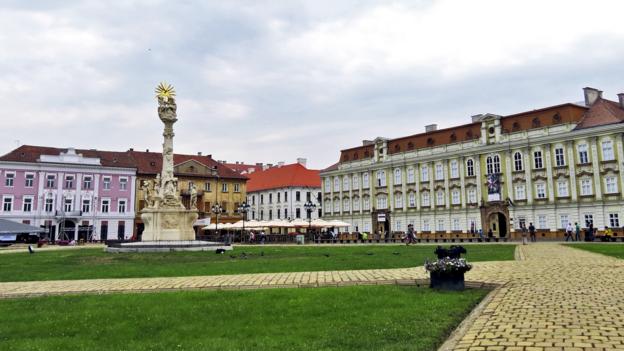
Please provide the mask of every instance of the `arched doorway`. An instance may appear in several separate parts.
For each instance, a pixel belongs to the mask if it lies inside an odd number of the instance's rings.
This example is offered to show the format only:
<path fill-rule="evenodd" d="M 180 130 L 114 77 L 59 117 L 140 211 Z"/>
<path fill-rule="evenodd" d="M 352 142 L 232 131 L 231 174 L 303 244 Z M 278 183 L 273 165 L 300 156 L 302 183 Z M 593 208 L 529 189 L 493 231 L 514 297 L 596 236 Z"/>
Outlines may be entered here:
<path fill-rule="evenodd" d="M 504 213 L 500 212 L 494 212 L 489 215 L 487 225 L 488 231 L 491 230 L 494 237 L 500 237 L 502 238 L 507 236 L 508 232 L 507 218 Z"/>

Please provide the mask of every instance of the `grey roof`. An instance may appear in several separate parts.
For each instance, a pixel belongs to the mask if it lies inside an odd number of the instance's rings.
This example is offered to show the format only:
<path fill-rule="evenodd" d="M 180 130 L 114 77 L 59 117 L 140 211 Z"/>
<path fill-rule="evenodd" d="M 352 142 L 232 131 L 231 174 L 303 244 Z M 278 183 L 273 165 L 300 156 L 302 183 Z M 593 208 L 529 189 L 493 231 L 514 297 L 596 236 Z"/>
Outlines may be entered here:
<path fill-rule="evenodd" d="M 13 234 L 26 233 L 45 232 L 45 229 L 34 226 L 29 225 L 16 222 L 4 219 L 0 219 L 0 234 Z"/>

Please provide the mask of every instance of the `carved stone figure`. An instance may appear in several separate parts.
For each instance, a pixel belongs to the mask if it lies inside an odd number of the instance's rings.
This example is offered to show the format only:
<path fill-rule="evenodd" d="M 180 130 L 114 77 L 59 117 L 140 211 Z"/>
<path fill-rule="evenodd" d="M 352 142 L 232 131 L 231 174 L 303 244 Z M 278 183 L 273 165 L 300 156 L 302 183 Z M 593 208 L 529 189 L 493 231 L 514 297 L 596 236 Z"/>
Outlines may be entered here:
<path fill-rule="evenodd" d="M 152 182 L 151 180 L 143 180 L 141 188 L 143 192 L 143 198 L 146 207 L 150 207 L 152 206 L 152 202 L 150 198 L 149 194 L 153 187 Z"/>
<path fill-rule="evenodd" d="M 191 182 L 189 192 L 190 190 L 190 208 L 193 209 L 197 209 L 197 190 L 195 185 L 194 184 L 193 182 L 192 184 Z"/>

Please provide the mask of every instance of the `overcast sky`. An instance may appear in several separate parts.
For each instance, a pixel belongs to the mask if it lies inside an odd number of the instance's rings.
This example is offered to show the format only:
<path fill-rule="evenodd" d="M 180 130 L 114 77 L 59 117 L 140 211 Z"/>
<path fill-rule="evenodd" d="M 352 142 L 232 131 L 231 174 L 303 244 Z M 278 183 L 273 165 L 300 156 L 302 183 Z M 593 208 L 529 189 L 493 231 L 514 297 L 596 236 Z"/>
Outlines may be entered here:
<path fill-rule="evenodd" d="M 591 86 L 604 90 L 606 98 L 616 99 L 616 94 L 624 91 L 624 1 L 479 1 L 289 1 L 62 1 L 0 0 L 0 155 L 21 144 L 118 150 L 137 149 L 161 150 L 162 124 L 157 117 L 154 88 L 160 80 L 169 82 L 177 88 L 178 118 L 174 143 L 175 152 L 212 154 L 215 159 L 250 162 L 294 162 L 297 157 L 306 157 L 310 166 L 321 169 L 338 161 L 340 150 L 379 136 L 397 137 L 424 131 L 424 125 L 434 123 L 446 127 L 469 122 L 471 114 L 486 113 L 509 114 L 566 102 L 582 101 L 582 87 Z"/>

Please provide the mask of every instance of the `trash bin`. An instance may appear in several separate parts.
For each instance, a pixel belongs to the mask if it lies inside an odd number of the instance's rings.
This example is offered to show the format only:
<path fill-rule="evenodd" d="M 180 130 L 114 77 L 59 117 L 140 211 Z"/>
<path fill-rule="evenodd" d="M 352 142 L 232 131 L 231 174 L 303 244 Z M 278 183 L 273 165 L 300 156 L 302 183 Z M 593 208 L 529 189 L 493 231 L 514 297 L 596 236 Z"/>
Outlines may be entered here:
<path fill-rule="evenodd" d="M 304 235 L 298 234 L 300 235 L 296 235 L 296 243 L 302 245 L 304 244 Z"/>

